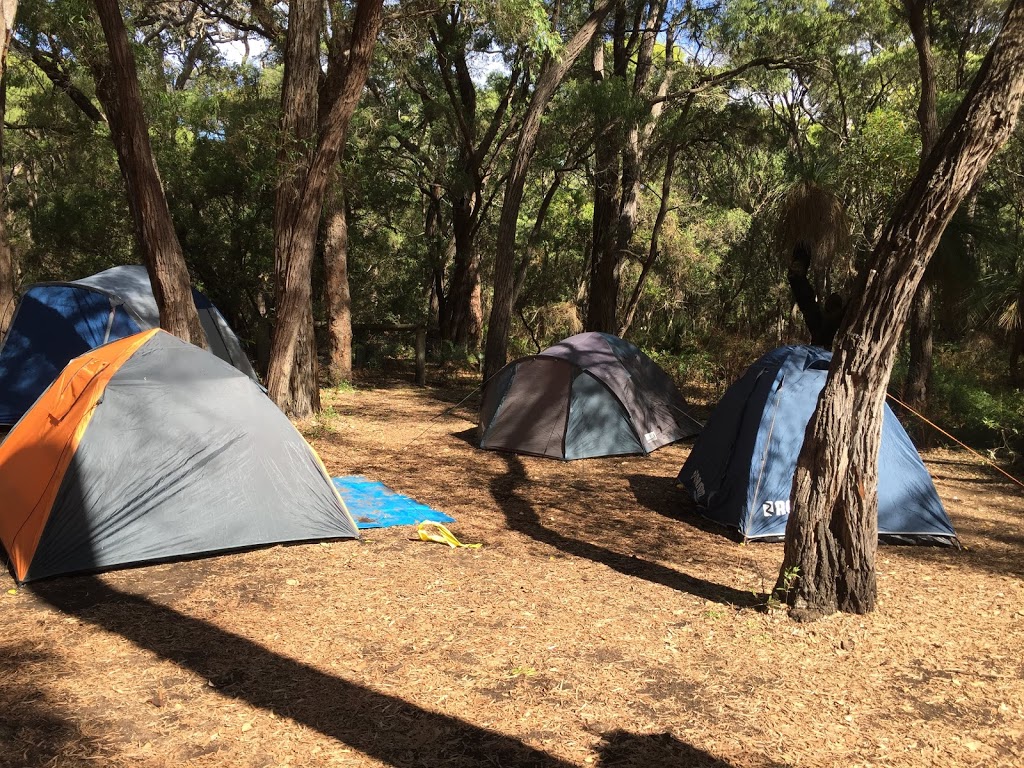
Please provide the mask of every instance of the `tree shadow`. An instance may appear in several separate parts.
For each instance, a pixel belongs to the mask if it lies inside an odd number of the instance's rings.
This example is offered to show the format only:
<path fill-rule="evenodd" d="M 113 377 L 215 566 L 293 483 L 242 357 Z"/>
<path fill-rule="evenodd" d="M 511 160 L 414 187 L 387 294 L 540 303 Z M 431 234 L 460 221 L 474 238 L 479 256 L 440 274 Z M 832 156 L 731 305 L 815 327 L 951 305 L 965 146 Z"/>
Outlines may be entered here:
<path fill-rule="evenodd" d="M 27 589 L 43 602 L 64 613 L 124 639 L 206 679 L 219 694 L 294 721 L 389 765 L 413 768 L 468 768 L 485 765 L 513 768 L 570 768 L 570 763 L 512 737 L 476 725 L 456 717 L 426 710 L 406 701 L 328 674 L 306 664 L 277 654 L 249 640 L 141 596 L 117 590 L 93 575 L 34 582 Z M 607 768 L 733 768 L 728 764 L 667 734 L 644 735 L 617 731 L 604 735 L 596 766 Z M 38 727 L 47 729 L 46 744 L 39 747 L 39 759 L 26 762 L 19 757 L 17 765 L 32 768 L 53 764 L 52 755 L 66 739 L 75 738 L 78 730 L 47 713 L 36 718 Z M 9 712 L 0 712 L 0 734 L 27 726 L 23 723 L 9 724 Z M 0 751 L 0 766 L 8 766 Z"/>
<path fill-rule="evenodd" d="M 274 653 L 252 641 L 135 594 L 119 591 L 95 577 L 86 576 L 33 583 L 29 588 L 35 596 L 61 612 L 118 635 L 168 661 L 205 678 L 222 695 L 292 720 L 390 765 L 423 768 L 448 768 L 495 765 L 523 768 L 568 768 L 571 764 L 519 740 L 455 717 L 427 710 L 403 700 L 323 672 L 307 664 Z"/>
<path fill-rule="evenodd" d="M 667 518 L 681 522 L 713 535 L 726 537 L 738 543 L 743 541 L 738 530 L 720 524 L 702 515 L 698 506 L 684 493 L 679 491 L 674 478 L 636 474 L 628 476 L 627 480 L 638 504 L 643 507 Z"/>
<path fill-rule="evenodd" d="M 650 734 L 638 734 L 622 731 L 615 731 L 602 735 L 603 742 L 599 750 L 598 768 L 733 768 L 733 764 L 720 759 L 705 751 L 681 741 L 668 733 Z M 773 768 L 783 768 L 776 763 L 765 763 Z"/>
<path fill-rule="evenodd" d="M 0 694 L 0 768 L 41 768 L 45 766 L 62 765 L 73 756 L 83 763 L 97 759 L 101 752 L 100 746 L 84 736 L 69 714 L 63 714 L 61 705 L 46 694 L 38 682 L 54 679 L 57 658 L 28 641 L 17 643 L 0 645 L 0 674 L 4 681 Z"/>
<path fill-rule="evenodd" d="M 519 487 L 529 482 L 521 458 L 512 454 L 501 454 L 509 470 L 504 474 L 494 476 L 490 482 L 490 494 L 504 514 L 509 528 L 570 555 L 594 561 L 628 576 L 632 576 L 688 593 L 709 601 L 741 607 L 755 607 L 760 599 L 752 593 L 697 578 L 662 565 L 624 554 L 584 541 L 566 536 L 544 526 L 530 502 L 518 491 Z"/>

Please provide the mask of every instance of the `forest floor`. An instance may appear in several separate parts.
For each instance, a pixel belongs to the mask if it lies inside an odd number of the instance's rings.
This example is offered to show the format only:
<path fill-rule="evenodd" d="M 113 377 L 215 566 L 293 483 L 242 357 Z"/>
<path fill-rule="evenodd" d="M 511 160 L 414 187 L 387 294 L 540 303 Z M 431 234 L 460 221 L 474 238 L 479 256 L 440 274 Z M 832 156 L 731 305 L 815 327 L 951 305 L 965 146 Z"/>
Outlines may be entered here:
<path fill-rule="evenodd" d="M 869 616 L 839 615 L 806 625 L 758 608 L 781 563 L 781 544 L 739 544 L 686 509 L 674 481 L 690 445 L 672 445 L 648 456 L 565 463 L 476 450 L 474 400 L 452 408 L 473 386 L 427 387 L 376 380 L 349 392 L 324 391 L 326 414 L 304 429 L 333 475 L 361 474 L 456 517 L 452 532 L 480 549 L 457 549 L 418 540 L 410 527 L 366 531 L 363 539 L 285 547 L 44 582 L 0 593 L 0 767 L 86 766 L 316 766 L 738 768 L 844 766 L 1024 766 L 1024 494 L 967 454 L 939 449 L 925 459 L 966 549 L 883 546 L 879 552 L 879 607 Z"/>

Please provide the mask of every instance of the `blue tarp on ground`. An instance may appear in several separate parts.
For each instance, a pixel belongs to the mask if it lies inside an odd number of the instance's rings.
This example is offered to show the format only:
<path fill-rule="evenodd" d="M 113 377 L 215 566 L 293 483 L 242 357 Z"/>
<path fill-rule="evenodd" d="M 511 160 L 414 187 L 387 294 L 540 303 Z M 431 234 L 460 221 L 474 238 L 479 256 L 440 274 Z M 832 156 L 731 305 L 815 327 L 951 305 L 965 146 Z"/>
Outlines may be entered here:
<path fill-rule="evenodd" d="M 378 481 L 373 481 L 361 476 L 333 477 L 333 483 L 342 497 L 351 515 L 360 529 L 377 528 L 406 525 L 414 525 L 428 521 L 444 523 L 454 522 L 454 518 L 401 494 L 393 491 Z"/>

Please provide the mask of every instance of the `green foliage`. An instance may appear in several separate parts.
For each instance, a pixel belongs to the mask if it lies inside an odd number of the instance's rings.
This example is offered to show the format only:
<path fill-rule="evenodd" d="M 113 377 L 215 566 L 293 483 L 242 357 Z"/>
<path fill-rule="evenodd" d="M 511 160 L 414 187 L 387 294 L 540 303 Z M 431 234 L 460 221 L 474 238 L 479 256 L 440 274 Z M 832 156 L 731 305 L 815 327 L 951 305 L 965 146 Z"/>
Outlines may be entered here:
<path fill-rule="evenodd" d="M 674 55 L 665 62 L 666 36 L 657 37 L 651 78 L 645 91 L 634 93 L 635 56 L 615 72 L 611 22 L 605 26 L 605 78 L 593 77 L 591 56 L 582 55 L 545 113 L 522 207 L 516 254 L 528 264 L 516 308 L 511 351 L 523 355 L 581 329 L 586 312 L 594 222 L 595 147 L 623 147 L 635 129 L 645 150 L 635 232 L 621 267 L 620 318 L 649 254 L 668 156 L 676 162 L 655 260 L 646 278 L 629 335 L 708 405 L 759 353 L 786 340 L 801 341 L 802 325 L 790 326 L 791 296 L 772 241 L 783 196 L 799 182 L 812 182 L 833 195 L 851 220 L 855 255 L 866 256 L 918 166 L 918 62 L 900 6 L 884 0 L 730 0 L 716 5 L 670 4 L 666 21 L 676 33 Z M 490 0 L 393 15 L 377 49 L 369 84 L 350 127 L 341 170 L 348 216 L 353 320 L 358 322 L 436 322 L 437 290 L 451 291 L 454 205 L 479 188 L 481 212 L 473 237 L 481 271 L 484 313 L 489 306 L 501 195 L 524 108 L 545 56 L 554 55 L 591 9 L 588 3 L 551 4 L 534 0 Z M 267 350 L 274 317 L 273 215 L 282 70 L 275 42 L 264 57 L 231 63 L 201 21 L 183 22 L 174 3 L 141 8 L 131 1 L 126 15 L 133 37 L 154 151 L 191 272 L 253 350 Z M 4 156 L 9 227 L 23 282 L 81 276 L 115 264 L 138 261 L 124 187 L 106 125 L 92 123 L 44 73 L 14 51 L 9 60 Z M 943 240 L 929 277 L 939 284 L 939 352 L 931 402 L 939 418 L 983 447 L 1016 444 L 1024 419 L 1020 394 L 1006 383 L 1005 349 L 1022 322 L 1017 306 L 1024 266 L 1024 141 L 1018 135 L 1000 155 Z M 952 116 L 999 23 L 1002 4 L 991 0 L 967 5 L 941 0 L 932 5 L 940 122 Z M 89 1 L 21 0 L 17 39 L 53 54 L 74 87 L 96 101 L 88 57 L 104 53 Z M 380 366 L 386 356 L 410 354 L 407 338 L 359 339 L 358 359 Z M 757 57 L 789 60 L 788 68 L 749 68 L 720 87 L 704 88 L 708 79 Z M 458 366 L 476 363 L 473 352 L 436 344 L 436 357 Z M 496 137 L 488 152 L 467 158 L 463 135 Z M 316 321 L 326 319 L 320 266 L 313 277 Z M 455 75 L 463 59 L 472 77 L 472 99 L 460 91 Z M 498 110 L 513 73 L 523 75 L 506 111 Z M 426 232 L 431 195 L 440 190 L 434 228 Z M 543 202 L 557 180 L 542 226 L 534 230 Z M 188 78 L 179 77 L 192 51 L 196 65 Z M 655 116 L 651 105 L 662 87 L 667 96 Z M 626 19 L 643 18 L 627 3 Z"/>
<path fill-rule="evenodd" d="M 1024 450 L 1024 391 L 1006 385 L 1006 355 L 989 339 L 983 336 L 975 336 L 966 344 L 945 344 L 937 351 L 930 387 L 928 418 L 976 450 L 989 451 L 1002 458 L 1013 458 Z M 930 427 L 919 423 L 914 417 L 908 417 L 907 425 L 918 435 L 927 435 L 930 442 L 950 443 Z M 906 372 L 906 362 L 903 358 L 894 371 L 891 390 L 898 391 Z"/>

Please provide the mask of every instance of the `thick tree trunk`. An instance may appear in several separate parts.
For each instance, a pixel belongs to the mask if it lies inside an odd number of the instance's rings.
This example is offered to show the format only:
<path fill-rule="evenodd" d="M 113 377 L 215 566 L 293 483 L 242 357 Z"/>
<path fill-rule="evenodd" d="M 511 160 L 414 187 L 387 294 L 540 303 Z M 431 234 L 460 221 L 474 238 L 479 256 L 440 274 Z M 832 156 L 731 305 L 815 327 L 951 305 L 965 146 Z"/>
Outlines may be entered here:
<path fill-rule="evenodd" d="M 318 82 L 321 73 L 319 55 L 322 9 L 320 0 L 294 0 L 289 5 L 288 31 L 284 57 L 285 67 L 281 101 L 281 142 L 277 159 L 279 175 L 274 208 L 276 317 L 267 383 L 270 396 L 289 415 L 304 418 L 319 410 L 319 396 L 316 381 L 315 349 L 307 349 L 316 342 L 306 326 L 312 323 L 312 298 L 311 271 L 316 242 L 317 225 L 299 227 L 298 213 L 316 145 Z"/>
<path fill-rule="evenodd" d="M 558 61 L 549 60 L 540 75 L 525 114 L 510 168 L 497 235 L 498 239 L 495 258 L 494 296 L 488 325 L 484 367 L 484 380 L 488 379 L 506 364 L 515 289 L 516 245 L 517 224 L 524 194 L 527 170 L 534 153 L 542 114 L 568 70 L 587 46 L 613 4 L 613 0 L 598 0 L 592 13 L 562 51 Z"/>
<path fill-rule="evenodd" d="M 618 192 L 620 178 L 618 153 L 605 141 L 599 140 L 595 152 L 594 202 L 588 300 L 585 329 L 589 331 L 615 333 L 620 268 L 616 246 L 615 227 L 619 205 Z"/>
<path fill-rule="evenodd" d="M 336 193 L 332 196 L 331 205 L 327 218 L 324 259 L 325 271 L 325 297 L 327 306 L 328 342 L 327 382 L 333 386 L 352 381 L 352 341 L 351 298 L 347 267 L 348 249 L 347 217 L 343 190 L 339 181 Z"/>
<path fill-rule="evenodd" d="M 863 287 L 851 304 L 817 408 L 808 426 L 793 482 L 791 512 L 787 525 L 785 555 L 776 590 L 784 590 L 797 618 L 812 618 L 839 610 L 862 613 L 873 610 L 876 600 L 875 555 L 877 544 L 877 465 L 886 385 L 913 296 L 942 233 L 953 214 L 984 171 L 992 156 L 1012 133 L 1024 95 L 1024 80 L 1019 74 L 1024 63 L 1024 0 L 1012 1 L 1003 25 L 969 92 L 926 161 L 876 247 L 863 278 Z"/>
<path fill-rule="evenodd" d="M 674 38 L 674 32 L 671 28 L 665 38 L 666 72 L 649 112 L 643 119 L 631 118 L 624 140 L 618 147 L 608 147 L 604 151 L 614 156 L 614 161 L 605 160 L 598 166 L 604 168 L 605 177 L 598 179 L 598 189 L 605 187 L 603 192 L 595 191 L 595 236 L 597 235 L 598 203 L 601 197 L 607 198 L 612 206 L 612 214 L 607 225 L 608 232 L 602 231 L 601 249 L 594 248 L 587 325 L 588 330 L 615 333 L 619 328 L 617 318 L 622 266 L 630 257 L 633 237 L 637 229 L 646 150 L 663 110 L 665 97 L 671 79 Z M 663 28 L 666 5 L 658 0 L 652 0 L 646 7 L 642 33 L 638 39 L 635 30 L 627 30 L 624 20 L 616 19 L 613 47 L 615 54 L 614 77 L 625 81 L 631 73 L 629 62 L 635 59 L 630 90 L 634 99 L 639 99 L 645 94 L 653 69 L 653 56 L 656 40 Z M 599 51 L 595 50 L 595 72 L 598 68 Z M 600 144 L 595 158 L 602 161 Z"/>
<path fill-rule="evenodd" d="M 599 135 L 594 151 L 594 172 L 592 230 L 587 312 L 583 327 L 588 331 L 613 333 L 614 329 L 619 277 L 615 236 L 615 227 L 619 205 L 620 169 L 619 154 L 614 142 L 604 135 Z M 592 67 L 591 78 L 595 83 L 604 81 L 608 76 L 605 70 L 605 36 L 597 36 L 592 42 Z M 614 50 L 621 50 L 622 43 L 617 36 L 625 34 L 622 25 L 617 23 Z M 595 129 L 610 127 L 600 124 L 602 116 L 599 112 L 595 117 Z"/>
<path fill-rule="evenodd" d="M 13 250 L 10 244 L 6 228 L 7 207 L 6 202 L 6 181 L 0 178 L 0 341 L 4 338 L 10 325 L 16 305 L 16 290 L 17 272 Z M 0 168 L 4 167 L 4 139 L 3 124 L 6 114 L 7 72 L 7 58 L 17 7 L 17 0 L 0 0 Z"/>
<path fill-rule="evenodd" d="M 289 26 L 285 54 L 285 74 L 282 92 L 282 145 L 278 155 L 280 179 L 275 205 L 276 322 L 266 385 L 271 398 L 290 416 L 307 419 L 320 409 L 312 322 L 311 275 L 318 226 L 326 190 L 345 139 L 348 123 L 355 109 L 367 75 L 382 16 L 382 0 L 358 0 L 354 10 L 346 58 L 340 41 L 332 41 L 328 71 L 318 92 L 321 5 L 313 0 L 294 0 L 289 5 Z"/>
<path fill-rule="evenodd" d="M 191 292 L 191 282 L 179 240 L 175 231 L 149 139 L 135 62 L 117 0 L 93 0 L 109 51 L 109 62 L 95 60 L 91 63 L 96 79 L 97 94 L 106 112 L 121 171 L 124 178 L 137 237 L 149 274 L 155 299 L 160 310 L 161 327 L 180 338 L 201 346 L 207 345 Z"/>

